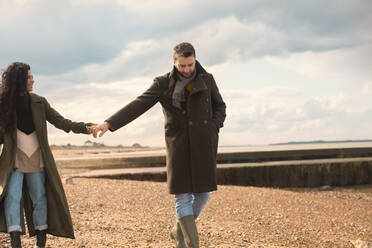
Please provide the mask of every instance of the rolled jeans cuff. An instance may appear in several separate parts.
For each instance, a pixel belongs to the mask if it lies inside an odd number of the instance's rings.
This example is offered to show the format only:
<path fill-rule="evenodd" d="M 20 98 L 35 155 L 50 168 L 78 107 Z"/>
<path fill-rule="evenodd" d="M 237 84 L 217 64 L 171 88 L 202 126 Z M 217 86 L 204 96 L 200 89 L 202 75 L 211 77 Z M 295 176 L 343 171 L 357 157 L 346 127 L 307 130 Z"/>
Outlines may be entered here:
<path fill-rule="evenodd" d="M 43 225 L 39 226 L 35 226 L 35 230 L 40 230 L 38 231 L 46 230 L 48 227 L 48 225 Z"/>
<path fill-rule="evenodd" d="M 22 229 L 20 225 L 15 225 L 13 226 L 9 226 L 8 229 L 8 233 L 16 231 L 21 232 L 22 232 Z"/>

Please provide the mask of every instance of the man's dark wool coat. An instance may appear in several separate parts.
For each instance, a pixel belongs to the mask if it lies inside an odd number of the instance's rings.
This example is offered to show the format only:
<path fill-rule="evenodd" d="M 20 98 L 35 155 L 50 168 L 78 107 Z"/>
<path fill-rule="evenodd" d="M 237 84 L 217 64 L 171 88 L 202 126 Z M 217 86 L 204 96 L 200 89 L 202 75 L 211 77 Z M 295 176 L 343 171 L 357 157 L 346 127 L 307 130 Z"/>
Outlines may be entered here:
<path fill-rule="evenodd" d="M 175 68 L 170 72 L 162 76 L 155 78 L 153 84 L 141 95 L 106 120 L 111 124 L 111 131 L 114 131 L 129 123 L 141 115 L 158 102 L 162 105 L 163 111 L 165 118 L 165 137 L 167 152 L 167 173 L 168 189 L 171 194 L 192 193 L 209 192 L 217 189 L 216 178 L 216 160 L 219 130 L 223 125 L 226 115 L 226 106 L 220 94 L 213 76 L 209 73 L 196 61 L 196 69 L 197 73 L 193 87 L 187 96 L 187 100 L 183 108 L 180 109 L 172 105 L 172 96 L 177 79 L 176 70 Z"/>

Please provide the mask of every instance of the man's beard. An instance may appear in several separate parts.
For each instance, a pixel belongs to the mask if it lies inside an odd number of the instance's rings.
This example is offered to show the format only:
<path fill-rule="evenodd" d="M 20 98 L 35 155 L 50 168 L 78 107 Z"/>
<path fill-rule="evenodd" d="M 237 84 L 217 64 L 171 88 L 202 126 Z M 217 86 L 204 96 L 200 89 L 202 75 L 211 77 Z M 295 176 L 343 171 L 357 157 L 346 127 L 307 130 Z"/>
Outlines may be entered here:
<path fill-rule="evenodd" d="M 186 74 L 179 72 L 183 77 L 188 78 L 192 77 L 195 71 L 195 68 L 194 70 L 190 72 L 187 74 Z"/>

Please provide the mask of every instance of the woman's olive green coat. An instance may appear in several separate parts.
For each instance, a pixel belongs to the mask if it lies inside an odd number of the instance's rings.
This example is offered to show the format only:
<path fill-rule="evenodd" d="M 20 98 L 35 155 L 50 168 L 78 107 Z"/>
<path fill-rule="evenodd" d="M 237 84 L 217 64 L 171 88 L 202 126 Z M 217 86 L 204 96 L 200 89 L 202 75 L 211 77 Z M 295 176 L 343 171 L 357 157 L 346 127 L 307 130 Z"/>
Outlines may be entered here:
<path fill-rule="evenodd" d="M 51 107 L 45 98 L 32 93 L 30 93 L 30 102 L 35 129 L 41 150 L 44 163 L 44 170 L 46 174 L 46 190 L 48 209 L 47 215 L 48 233 L 57 236 L 74 238 L 74 233 L 70 214 L 64 190 L 56 166 L 53 156 L 48 143 L 47 132 L 47 121 L 66 132 L 83 133 L 87 134 L 86 124 L 82 122 L 73 122 L 63 117 Z M 12 133 L 0 133 L 0 144 L 3 144 L 0 160 L 0 232 L 7 232 L 7 228 L 4 209 L 4 200 L 5 194 L 10 177 L 13 171 L 15 159 L 15 155 L 17 148 L 16 140 L 17 140 L 15 127 Z M 35 232 L 32 219 L 32 202 L 29 196 L 26 184 L 24 182 L 22 204 L 25 211 L 25 215 L 30 236 L 34 236 Z M 21 217 L 21 226 L 25 232 L 25 225 Z M 23 210 L 20 215 L 23 216 Z"/>
<path fill-rule="evenodd" d="M 196 61 L 196 67 L 197 73 L 193 87 L 187 98 L 187 101 L 183 109 L 175 108 L 172 103 L 172 96 L 174 89 L 176 80 L 175 69 L 171 72 L 159 77 L 155 78 L 154 82 L 147 91 L 112 116 L 107 120 L 111 125 L 111 132 L 127 124 L 138 117 L 149 109 L 159 101 L 162 105 L 165 118 L 165 137 L 167 152 L 167 172 L 168 190 L 172 194 L 208 192 L 217 189 L 216 178 L 216 158 L 218 142 L 218 135 L 220 127 L 222 127 L 226 116 L 225 112 L 226 106 L 220 94 L 215 81 L 212 75 L 204 70 L 200 64 Z"/>

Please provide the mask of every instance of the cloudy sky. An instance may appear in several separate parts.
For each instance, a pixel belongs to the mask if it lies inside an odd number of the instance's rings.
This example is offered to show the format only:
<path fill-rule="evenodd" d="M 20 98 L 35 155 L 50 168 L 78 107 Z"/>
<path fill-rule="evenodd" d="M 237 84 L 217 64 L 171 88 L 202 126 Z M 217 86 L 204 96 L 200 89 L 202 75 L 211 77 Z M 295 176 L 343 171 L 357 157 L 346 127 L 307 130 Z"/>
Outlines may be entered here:
<path fill-rule="evenodd" d="M 140 94 L 151 84 L 154 77 L 170 71 L 172 67 L 172 47 L 179 42 L 188 41 L 195 45 L 198 60 L 215 78 L 227 105 L 227 115 L 225 126 L 221 131 L 220 145 L 266 144 L 293 141 L 361 139 L 372 139 L 372 4 L 370 0 L 287 1 L 267 0 L 189 0 L 185 1 L 147 0 L 0 0 L 0 68 L 14 61 L 24 61 L 31 65 L 35 80 L 34 92 L 46 97 L 52 106 L 65 117 L 77 121 L 101 122 Z M 164 126 L 160 103 L 142 116 L 114 133 L 108 133 L 97 141 L 110 145 L 131 145 L 136 142 L 151 146 L 164 146 Z M 49 125 L 50 144 L 83 144 L 90 136 L 67 134 Z"/>

